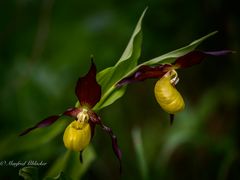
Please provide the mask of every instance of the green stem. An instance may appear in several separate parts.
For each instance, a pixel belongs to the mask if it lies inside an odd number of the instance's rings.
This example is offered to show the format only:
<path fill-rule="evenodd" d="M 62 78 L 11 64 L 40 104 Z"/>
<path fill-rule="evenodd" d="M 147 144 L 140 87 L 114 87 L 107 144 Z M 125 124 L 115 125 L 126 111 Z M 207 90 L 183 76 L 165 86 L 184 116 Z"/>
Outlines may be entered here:
<path fill-rule="evenodd" d="M 132 130 L 132 135 L 134 147 L 136 154 L 139 167 L 139 169 L 141 176 L 142 180 L 148 180 L 149 178 L 148 174 L 148 170 L 145 157 L 144 154 L 145 154 L 144 152 L 143 145 L 142 141 L 141 132 L 140 128 L 136 127 Z"/>
<path fill-rule="evenodd" d="M 102 96 L 101 100 L 94 106 L 93 110 L 96 111 L 100 110 L 101 109 L 101 105 L 104 103 L 114 90 L 115 88 L 115 84 L 109 88 L 108 91 L 105 92 Z"/>

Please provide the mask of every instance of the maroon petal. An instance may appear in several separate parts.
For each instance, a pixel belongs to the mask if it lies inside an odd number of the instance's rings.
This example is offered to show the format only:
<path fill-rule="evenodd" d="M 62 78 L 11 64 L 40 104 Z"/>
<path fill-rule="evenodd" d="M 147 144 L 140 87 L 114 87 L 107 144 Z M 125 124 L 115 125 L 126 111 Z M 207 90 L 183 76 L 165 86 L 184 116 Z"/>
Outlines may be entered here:
<path fill-rule="evenodd" d="M 101 122 L 100 118 L 96 113 L 91 110 L 88 110 L 88 114 L 90 119 L 89 123 L 91 128 L 91 140 L 93 138 L 95 131 L 95 126 L 96 124 L 100 124 Z"/>
<path fill-rule="evenodd" d="M 215 51 L 210 52 L 200 51 L 195 50 L 187 54 L 176 59 L 175 63 L 174 61 L 174 66 L 177 68 L 187 68 L 193 66 L 193 65 L 201 63 L 204 58 L 210 56 L 221 56 L 226 55 L 231 53 L 233 52 L 229 50 Z"/>
<path fill-rule="evenodd" d="M 88 110 L 88 114 L 90 118 L 90 122 L 92 122 L 94 124 L 100 124 L 101 123 L 101 119 L 94 111 L 90 110 Z"/>
<path fill-rule="evenodd" d="M 20 136 L 26 135 L 28 133 L 33 130 L 37 128 L 40 128 L 48 126 L 54 123 L 60 116 L 58 115 L 53 115 L 55 116 L 51 116 L 41 121 L 34 126 L 25 130 L 21 133 L 20 132 Z"/>
<path fill-rule="evenodd" d="M 70 108 L 66 110 L 62 115 L 64 115 L 72 117 L 77 118 L 77 116 L 82 110 L 79 108 Z"/>
<path fill-rule="evenodd" d="M 139 68 L 135 73 L 130 76 L 125 78 L 118 82 L 116 86 L 119 87 L 120 87 L 127 84 L 136 82 L 146 80 L 144 79 L 156 78 L 160 78 L 168 71 L 172 68 L 172 65 L 168 64 L 163 64 L 165 65 L 161 65 L 155 66 L 153 67 L 144 65 L 144 66 L 139 67 Z"/>
<path fill-rule="evenodd" d="M 36 125 L 25 130 L 21 133 L 20 132 L 20 136 L 26 135 L 27 134 L 31 131 L 37 128 L 41 128 L 49 126 L 55 122 L 57 120 L 63 115 L 64 115 L 76 118 L 77 115 L 81 110 L 77 108 L 71 108 L 67 110 L 62 114 L 58 115 L 54 115 L 46 118 L 38 123 Z"/>
<path fill-rule="evenodd" d="M 90 118 L 90 121 L 89 122 L 91 127 L 91 131 L 93 128 L 92 134 L 92 138 L 94 134 L 94 129 L 96 124 L 100 125 L 102 129 L 110 135 L 112 142 L 112 147 L 115 154 L 119 161 L 120 169 L 120 173 L 122 169 L 121 162 L 122 155 L 119 146 L 118 148 L 117 138 L 113 133 L 111 129 L 112 128 L 110 128 L 106 126 L 101 122 L 101 118 L 94 112 L 90 110 L 89 109 L 88 114 Z"/>
<path fill-rule="evenodd" d="M 113 133 L 111 129 L 111 128 L 108 127 L 101 123 L 100 125 L 102 129 L 110 135 L 112 142 L 112 147 L 115 154 L 119 161 L 119 168 L 121 174 L 122 171 L 122 166 L 121 164 L 122 154 L 117 142 L 117 138 Z"/>
<path fill-rule="evenodd" d="M 77 96 L 79 101 L 82 106 L 87 106 L 90 108 L 91 108 L 100 100 L 101 96 L 101 86 L 97 83 L 96 76 L 96 67 L 92 59 L 92 64 L 90 69 L 88 73 L 85 76 L 78 79 L 77 84 L 75 90 L 76 96 Z"/>

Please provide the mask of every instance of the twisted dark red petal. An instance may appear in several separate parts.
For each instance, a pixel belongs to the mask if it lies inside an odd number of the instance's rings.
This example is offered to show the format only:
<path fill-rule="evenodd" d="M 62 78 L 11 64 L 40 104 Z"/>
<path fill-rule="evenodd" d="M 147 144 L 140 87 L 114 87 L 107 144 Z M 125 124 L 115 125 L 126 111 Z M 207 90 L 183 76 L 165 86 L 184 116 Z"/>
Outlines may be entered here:
<path fill-rule="evenodd" d="M 120 169 L 120 174 L 122 170 L 121 160 L 122 156 L 121 151 L 119 147 L 117 142 L 117 138 L 113 133 L 111 129 L 111 128 L 108 127 L 103 124 L 100 117 L 94 112 L 90 110 L 88 110 L 88 114 L 90 118 L 90 121 L 89 121 L 93 135 L 92 133 L 92 137 L 93 137 L 95 125 L 100 125 L 101 128 L 110 135 L 112 142 L 112 147 L 115 154 L 119 161 Z"/>
<path fill-rule="evenodd" d="M 108 127 L 101 123 L 100 125 L 102 129 L 110 135 L 112 142 L 112 147 L 115 154 L 118 159 L 119 163 L 119 168 L 121 174 L 122 171 L 122 163 L 121 165 L 122 154 L 117 142 L 117 137 L 113 134 L 112 129 Z"/>
<path fill-rule="evenodd" d="M 165 64 L 151 67 L 152 66 L 141 66 L 136 72 L 129 76 L 123 79 L 117 83 L 116 87 L 120 87 L 124 85 L 140 81 L 151 78 L 160 78 L 168 71 L 173 68 L 175 69 L 178 68 L 185 68 L 190 67 L 196 64 L 199 64 L 205 57 L 210 56 L 221 56 L 226 55 L 231 53 L 233 52 L 229 50 L 215 51 L 208 52 L 206 51 L 199 51 L 195 50 L 187 54 L 176 59 L 176 61 L 172 64 L 174 65 L 169 64 Z"/>
<path fill-rule="evenodd" d="M 90 119 L 89 123 L 91 128 L 91 139 L 92 139 L 94 135 L 95 129 L 96 124 L 100 124 L 101 122 L 100 118 L 94 111 L 90 110 L 88 110 L 88 114 Z"/>
<path fill-rule="evenodd" d="M 100 124 L 101 123 L 101 119 L 94 111 L 90 110 L 88 110 L 88 114 L 90 118 L 90 122 L 92 122 L 94 124 Z"/>
<path fill-rule="evenodd" d="M 82 106 L 87 106 L 90 108 L 91 108 L 100 100 L 101 96 L 101 86 L 97 83 L 96 76 L 96 67 L 92 59 L 92 64 L 90 69 L 86 75 L 85 76 L 78 79 L 75 90 L 75 93 L 78 98 L 79 101 Z"/>
<path fill-rule="evenodd" d="M 201 63 L 205 57 L 212 56 L 223 56 L 231 53 L 233 52 L 229 50 L 215 51 L 208 52 L 206 51 L 199 51 L 195 50 L 187 54 L 176 59 L 177 60 L 173 63 L 176 68 L 187 68 L 197 64 Z"/>
<path fill-rule="evenodd" d="M 54 123 L 60 116 L 58 115 L 54 115 L 52 116 L 51 116 L 47 118 L 46 118 L 38 123 L 36 125 L 25 130 L 21 133 L 20 132 L 20 136 L 26 135 L 27 134 L 31 131 L 37 128 L 40 128 L 48 126 Z"/>
<path fill-rule="evenodd" d="M 119 87 L 120 87 L 127 84 L 136 82 L 145 80 L 151 78 L 161 78 L 165 73 L 171 69 L 172 65 L 168 64 L 165 64 L 163 65 L 154 66 L 154 67 L 144 65 L 144 66 L 139 67 L 139 69 L 133 74 L 132 75 L 125 78 L 118 82 L 116 86 Z"/>
<path fill-rule="evenodd" d="M 36 124 L 36 125 L 25 130 L 21 133 L 20 134 L 19 136 L 22 136 L 27 134 L 31 131 L 37 128 L 41 128 L 49 126 L 55 122 L 63 115 L 64 115 L 76 118 L 77 115 L 81 110 L 77 108 L 71 108 L 67 110 L 63 113 L 59 115 L 55 115 L 48 117 Z"/>

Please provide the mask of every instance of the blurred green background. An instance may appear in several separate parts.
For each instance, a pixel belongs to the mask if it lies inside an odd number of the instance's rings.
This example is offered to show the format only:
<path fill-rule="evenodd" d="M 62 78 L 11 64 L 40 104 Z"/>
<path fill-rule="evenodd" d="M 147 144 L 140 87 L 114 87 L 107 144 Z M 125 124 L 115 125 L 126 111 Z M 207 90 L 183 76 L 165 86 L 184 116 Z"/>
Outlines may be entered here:
<path fill-rule="evenodd" d="M 144 8 L 149 7 L 143 22 L 143 41 L 141 62 L 186 45 L 192 41 L 215 30 L 220 32 L 204 42 L 199 48 L 206 50 L 215 50 L 228 49 L 239 51 L 240 43 L 240 17 L 237 13 L 237 7 L 233 0 L 198 0 L 194 1 L 184 0 L 113 1 L 107 0 L 100 1 L 58 0 L 13 0 L 7 1 L 1 0 L 0 5 L 0 110 L 1 119 L 0 134 L 0 179 L 22 179 L 18 174 L 20 167 L 6 166 L 3 162 L 32 160 L 48 162 L 46 166 L 37 166 L 41 178 L 58 164 L 63 166 L 66 150 L 62 141 L 63 131 L 70 119 L 63 118 L 51 127 L 39 130 L 26 137 L 18 138 L 18 133 L 49 115 L 60 113 L 65 109 L 74 105 L 76 101 L 74 93 L 75 83 L 78 77 L 86 73 L 90 64 L 90 54 L 94 55 L 98 71 L 113 65 L 119 59 Z M 239 52 L 226 57 L 216 58 L 208 58 L 201 64 L 192 68 L 179 71 L 180 81 L 177 88 L 183 94 L 186 104 L 186 109 L 177 115 L 173 126 L 169 126 L 168 115 L 161 110 L 154 98 L 153 89 L 156 80 L 150 80 L 129 86 L 125 96 L 110 106 L 102 110 L 100 114 L 104 123 L 111 127 L 118 138 L 119 145 L 123 154 L 123 176 L 118 176 L 118 163 L 112 151 L 110 138 L 98 128 L 90 148 L 87 152 L 85 165 L 81 165 L 70 158 L 68 165 L 68 175 L 74 179 L 162 179 L 166 180 L 179 179 L 240 179 L 239 169 L 240 163 L 240 126 L 239 115 L 240 69 Z"/>

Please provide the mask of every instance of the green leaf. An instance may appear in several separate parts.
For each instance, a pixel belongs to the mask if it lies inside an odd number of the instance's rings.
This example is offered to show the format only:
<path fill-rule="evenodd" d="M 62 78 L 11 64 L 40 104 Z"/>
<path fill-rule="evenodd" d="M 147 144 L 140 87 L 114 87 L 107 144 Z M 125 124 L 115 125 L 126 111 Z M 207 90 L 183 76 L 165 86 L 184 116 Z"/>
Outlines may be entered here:
<path fill-rule="evenodd" d="M 64 118 L 50 126 L 45 128 L 41 128 L 37 129 L 30 133 L 26 136 L 22 136 L 20 137 L 16 134 L 9 134 L 5 137 L 3 137 L 0 143 L 0 159 L 5 158 L 15 154 L 28 151 L 33 150 L 40 146 L 44 145 L 48 143 L 61 133 L 62 133 L 65 127 L 66 127 L 67 121 L 63 121 L 65 120 Z M 12 149 L 13 145 L 18 148 L 13 148 Z"/>
<path fill-rule="evenodd" d="M 177 58 L 186 54 L 192 51 L 201 43 L 208 38 L 212 36 L 217 33 L 217 31 L 213 31 L 215 32 L 209 33 L 209 34 L 194 41 L 188 45 L 179 49 L 173 51 L 160 56 L 145 62 L 141 65 L 152 65 L 169 63 L 173 63 L 176 59 Z"/>
<path fill-rule="evenodd" d="M 66 173 L 62 172 L 57 176 L 52 178 L 53 177 L 49 177 L 43 179 L 45 180 L 71 180 L 73 179 L 69 177 Z"/>
<path fill-rule="evenodd" d="M 90 166 L 91 164 L 94 160 L 96 156 L 95 152 L 92 146 L 90 145 L 84 150 L 83 155 L 83 163 L 80 163 L 79 158 L 79 152 L 75 152 L 68 150 L 66 151 L 64 155 L 60 156 L 53 164 L 50 168 L 46 175 L 46 177 L 54 177 L 60 173 L 60 172 L 64 172 L 69 175 L 72 179 L 79 179 L 87 170 Z"/>
<path fill-rule="evenodd" d="M 104 103 L 104 104 L 101 105 L 101 108 L 103 108 L 110 105 L 115 102 L 115 101 L 123 96 L 127 88 L 126 86 L 118 89 L 115 89 L 108 97 Z"/>
<path fill-rule="evenodd" d="M 97 74 L 97 79 L 102 88 L 102 97 L 100 101 L 93 109 L 98 110 L 111 104 L 119 98 L 124 94 L 125 90 L 115 88 L 115 84 L 120 80 L 130 71 L 135 67 L 137 66 L 137 63 L 141 53 L 142 35 L 142 31 L 141 27 L 143 18 L 147 9 L 147 7 L 142 14 L 137 24 L 128 44 L 126 48 L 118 62 L 113 66 L 106 69 L 105 69 Z M 112 100 L 107 100 L 110 99 Z"/>
<path fill-rule="evenodd" d="M 23 177 L 24 179 L 25 180 L 37 180 L 39 179 L 38 175 L 39 177 L 38 169 L 35 167 L 24 167 L 20 169 L 19 172 L 19 176 Z"/>
<path fill-rule="evenodd" d="M 142 140 L 141 131 L 139 127 L 135 127 L 132 131 L 132 135 L 133 143 L 137 158 L 138 163 L 137 163 L 139 167 L 139 171 L 141 175 L 141 178 L 144 180 L 145 180 L 149 179 L 148 172 L 148 170 L 145 156 L 143 144 Z"/>

